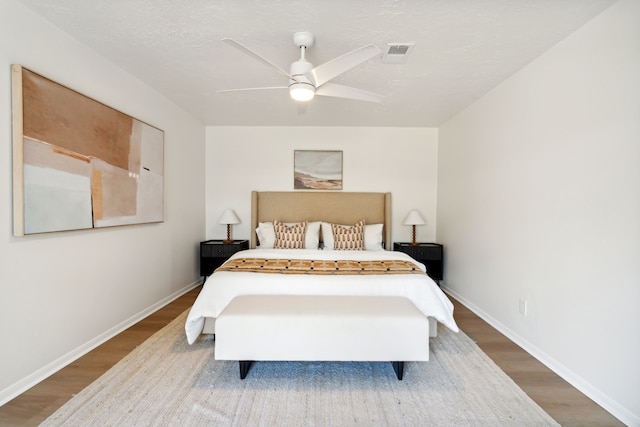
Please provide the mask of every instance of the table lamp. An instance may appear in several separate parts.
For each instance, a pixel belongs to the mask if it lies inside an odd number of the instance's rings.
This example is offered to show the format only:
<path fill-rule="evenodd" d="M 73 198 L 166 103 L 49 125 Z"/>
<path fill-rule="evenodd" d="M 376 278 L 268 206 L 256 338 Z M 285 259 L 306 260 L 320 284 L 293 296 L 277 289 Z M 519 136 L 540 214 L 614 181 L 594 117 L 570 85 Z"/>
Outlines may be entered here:
<path fill-rule="evenodd" d="M 411 245 L 415 246 L 419 244 L 416 241 L 416 225 L 422 225 L 426 224 L 424 219 L 417 210 L 411 210 L 405 218 L 402 225 L 412 225 L 412 240 Z"/>
<path fill-rule="evenodd" d="M 218 224 L 227 224 L 227 236 L 226 240 L 223 240 L 223 243 L 228 244 L 234 241 L 231 237 L 231 224 L 239 224 L 240 220 L 236 214 L 232 209 L 225 209 L 222 213 L 218 220 Z"/>

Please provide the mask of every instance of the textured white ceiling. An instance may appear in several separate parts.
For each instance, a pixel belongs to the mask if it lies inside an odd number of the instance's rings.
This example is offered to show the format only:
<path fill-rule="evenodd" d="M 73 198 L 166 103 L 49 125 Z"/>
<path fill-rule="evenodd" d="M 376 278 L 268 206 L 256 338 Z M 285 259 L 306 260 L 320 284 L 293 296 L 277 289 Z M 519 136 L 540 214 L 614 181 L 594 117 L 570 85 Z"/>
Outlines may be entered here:
<path fill-rule="evenodd" d="M 141 79 L 208 125 L 416 126 L 438 126 L 611 5 L 615 0 L 275 0 L 19 0 L 33 10 L 133 75 Z M 336 98 L 317 97 L 302 109 L 289 96 L 286 90 L 221 93 L 215 91 L 230 88 L 287 85 L 287 78 L 220 41 L 223 36 L 235 39 L 287 70 L 300 53 L 291 40 L 295 31 L 311 31 L 317 42 L 307 53 L 307 59 L 317 65 L 363 45 L 374 43 L 383 50 L 388 43 L 415 43 L 413 50 L 405 64 L 391 65 L 374 58 L 336 78 L 334 82 L 386 95 L 382 105 Z"/>

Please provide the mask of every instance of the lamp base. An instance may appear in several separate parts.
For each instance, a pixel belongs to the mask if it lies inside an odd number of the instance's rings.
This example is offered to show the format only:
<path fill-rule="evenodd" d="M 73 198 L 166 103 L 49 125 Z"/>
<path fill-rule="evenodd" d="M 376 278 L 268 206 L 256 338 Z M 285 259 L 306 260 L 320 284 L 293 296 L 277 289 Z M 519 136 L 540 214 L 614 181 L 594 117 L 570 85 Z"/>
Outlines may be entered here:
<path fill-rule="evenodd" d="M 231 237 L 231 231 L 230 224 L 227 224 L 227 238 L 224 240 L 223 241 L 224 244 L 230 244 L 234 242 L 234 241 Z"/>
<path fill-rule="evenodd" d="M 412 246 L 418 246 L 419 244 L 416 240 L 416 225 L 412 225 L 412 242 L 409 244 Z"/>

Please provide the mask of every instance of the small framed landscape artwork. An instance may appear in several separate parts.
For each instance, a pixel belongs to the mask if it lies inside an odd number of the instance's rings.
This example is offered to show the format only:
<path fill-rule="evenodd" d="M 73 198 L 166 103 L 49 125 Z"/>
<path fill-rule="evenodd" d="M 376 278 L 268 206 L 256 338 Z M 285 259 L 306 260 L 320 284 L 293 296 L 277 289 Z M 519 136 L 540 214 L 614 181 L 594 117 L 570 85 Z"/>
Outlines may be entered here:
<path fill-rule="evenodd" d="M 342 190 L 342 177 L 343 151 L 338 151 L 294 150 L 294 189 L 329 190 Z"/>

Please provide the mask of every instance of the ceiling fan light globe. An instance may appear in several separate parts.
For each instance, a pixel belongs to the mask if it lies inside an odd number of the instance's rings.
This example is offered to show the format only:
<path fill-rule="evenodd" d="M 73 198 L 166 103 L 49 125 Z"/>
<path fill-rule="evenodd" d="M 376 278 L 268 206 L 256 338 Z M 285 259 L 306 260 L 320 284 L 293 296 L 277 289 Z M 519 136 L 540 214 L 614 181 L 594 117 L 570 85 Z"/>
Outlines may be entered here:
<path fill-rule="evenodd" d="M 297 82 L 299 83 L 294 83 L 289 86 L 289 89 L 291 98 L 297 101 L 305 102 L 309 101 L 314 98 L 315 93 L 315 89 L 312 85 L 305 83 L 301 83 Z"/>

